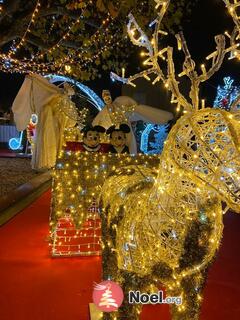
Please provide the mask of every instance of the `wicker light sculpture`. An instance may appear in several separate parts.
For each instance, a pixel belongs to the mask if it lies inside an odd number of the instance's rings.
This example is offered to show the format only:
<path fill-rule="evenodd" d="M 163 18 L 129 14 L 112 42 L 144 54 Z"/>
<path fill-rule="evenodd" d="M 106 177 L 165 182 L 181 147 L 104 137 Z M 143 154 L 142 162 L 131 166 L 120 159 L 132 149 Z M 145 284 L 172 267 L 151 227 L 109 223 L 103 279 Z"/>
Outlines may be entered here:
<path fill-rule="evenodd" d="M 208 269 L 219 247 L 223 228 L 222 217 L 229 207 L 240 214 L 240 111 L 230 112 L 207 108 L 199 107 L 199 85 L 213 75 L 220 67 L 227 52 L 232 52 L 237 46 L 234 41 L 229 48 L 225 49 L 225 37 L 221 35 L 216 37 L 217 50 L 207 58 L 212 60 L 212 66 L 208 71 L 202 65 L 202 72 L 199 76 L 187 47 L 183 34 L 177 35 L 179 48 L 186 54 L 181 76 L 186 75 L 191 80 L 191 89 L 188 99 L 181 94 L 175 75 L 172 47 L 160 49 L 158 44 L 159 34 L 165 34 L 160 29 L 160 24 L 170 1 L 155 0 L 159 13 L 152 41 L 150 41 L 131 15 L 128 30 L 133 43 L 147 49 L 145 64 L 151 66 L 141 73 L 129 78 L 122 78 L 112 74 L 114 78 L 130 84 L 139 77 L 149 78 L 152 73 L 158 77 L 153 81 L 163 81 L 168 90 L 172 93 L 172 102 L 185 109 L 185 113 L 171 130 L 162 154 L 157 178 L 150 178 L 144 166 L 131 166 L 118 170 L 107 179 L 102 189 L 103 251 L 103 263 L 104 277 L 110 277 L 121 284 L 127 297 L 129 290 L 154 291 L 161 283 L 165 286 L 168 295 L 174 297 L 182 296 L 182 305 L 171 305 L 172 320 L 198 320 L 202 299 L 202 293 Z M 139 319 L 142 305 L 131 305 L 126 300 L 117 313 L 103 315 L 103 319 Z M 166 75 L 160 65 L 161 58 L 168 66 Z M 226 202 L 227 206 L 223 211 L 222 202 Z"/>

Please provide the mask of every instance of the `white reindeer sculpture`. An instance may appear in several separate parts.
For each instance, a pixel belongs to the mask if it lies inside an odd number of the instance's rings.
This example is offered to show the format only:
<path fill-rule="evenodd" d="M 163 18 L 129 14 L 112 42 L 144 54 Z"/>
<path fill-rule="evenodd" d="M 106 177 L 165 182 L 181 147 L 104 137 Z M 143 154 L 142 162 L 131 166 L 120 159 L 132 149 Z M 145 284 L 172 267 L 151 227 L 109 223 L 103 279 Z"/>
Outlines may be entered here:
<path fill-rule="evenodd" d="M 178 108 L 183 107 L 185 112 L 172 129 L 166 142 L 160 161 L 159 169 L 154 178 L 144 166 L 129 166 L 115 171 L 106 181 L 102 189 L 101 203 L 102 207 L 103 248 L 103 268 L 104 276 L 120 283 L 125 293 L 126 300 L 117 312 L 103 315 L 103 319 L 132 320 L 138 319 L 142 306 L 128 303 L 127 295 L 130 290 L 145 292 L 153 290 L 161 284 L 165 286 L 168 296 L 175 297 L 181 296 L 182 304 L 171 306 L 172 320 L 199 320 L 202 297 L 201 297 L 208 269 L 215 256 L 222 237 L 223 225 L 223 214 L 230 208 L 240 214 L 240 111 L 228 112 L 223 110 L 199 107 L 199 84 L 205 81 L 219 69 L 227 52 L 231 52 L 237 47 L 233 42 L 230 48 L 225 49 L 225 37 L 221 35 L 216 37 L 217 50 L 207 58 L 212 60 L 212 66 L 208 71 L 202 65 L 202 74 L 198 75 L 182 34 L 177 35 L 178 43 L 185 55 L 182 75 L 186 75 L 191 81 L 190 99 L 186 99 L 181 93 L 176 79 L 171 47 L 159 49 L 160 24 L 170 1 L 155 0 L 159 13 L 152 42 L 150 41 L 131 15 L 128 30 L 132 42 L 147 49 L 148 59 L 144 62 L 151 68 L 129 78 L 121 78 L 113 74 L 114 78 L 130 84 L 136 79 L 143 76 L 148 79 L 150 74 L 157 74 L 156 81 L 161 80 L 172 94 L 172 102 L 178 103 Z M 161 58 L 167 65 L 166 76 L 160 65 Z M 223 210 L 222 202 L 227 205 Z"/>

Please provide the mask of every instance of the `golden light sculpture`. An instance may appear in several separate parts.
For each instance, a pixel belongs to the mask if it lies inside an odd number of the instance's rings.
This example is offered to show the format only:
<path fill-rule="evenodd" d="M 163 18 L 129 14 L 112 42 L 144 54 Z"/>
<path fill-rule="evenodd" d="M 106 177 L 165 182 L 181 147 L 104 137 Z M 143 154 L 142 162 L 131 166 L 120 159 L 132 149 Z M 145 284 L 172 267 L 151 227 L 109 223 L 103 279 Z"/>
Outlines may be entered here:
<path fill-rule="evenodd" d="M 101 154 L 101 153 L 65 151 L 63 150 L 60 154 L 53 172 L 53 188 L 51 222 L 52 231 L 56 227 L 58 220 L 64 218 L 67 214 L 72 218 L 77 228 L 81 228 L 82 224 L 86 221 L 87 216 L 89 215 L 88 210 L 94 200 L 99 198 L 102 186 L 107 177 L 114 173 L 118 174 L 119 170 L 128 166 L 127 173 L 129 175 L 133 172 L 129 167 L 136 168 L 140 166 L 145 168 L 145 175 L 139 175 L 148 183 L 156 173 L 159 162 L 158 156 L 151 156 L 140 154 L 135 156 L 126 154 Z"/>
<path fill-rule="evenodd" d="M 191 56 L 182 32 L 177 35 L 178 47 L 185 53 L 185 59 L 180 77 L 187 76 L 192 84 L 188 98 L 180 92 L 179 84 L 175 72 L 172 47 L 159 48 L 159 36 L 166 34 L 159 28 L 170 1 L 155 0 L 158 13 L 155 30 L 152 39 L 148 38 L 131 15 L 128 27 L 128 32 L 133 43 L 148 50 L 142 54 L 147 57 L 144 64 L 150 68 L 128 78 L 122 78 L 112 73 L 113 78 L 132 85 L 137 78 L 143 77 L 150 81 L 152 73 L 157 75 L 153 82 L 162 81 L 167 89 L 172 93 L 172 102 L 177 104 L 178 109 L 183 108 L 184 114 L 172 129 L 166 142 L 160 161 L 157 178 L 152 177 L 146 184 L 145 166 L 123 168 L 109 176 L 102 187 L 101 212 L 103 235 L 103 276 L 120 283 L 127 297 L 129 291 L 153 292 L 159 285 L 164 285 L 170 297 L 182 297 L 182 305 L 171 305 L 172 320 L 198 320 L 202 301 L 202 294 L 209 266 L 216 255 L 222 236 L 223 224 L 222 217 L 228 208 L 240 213 L 240 113 L 208 108 L 200 104 L 199 85 L 210 78 L 220 67 L 227 53 L 231 54 L 239 45 L 234 42 L 226 49 L 225 35 L 216 36 L 216 51 L 206 58 L 212 62 L 209 70 L 202 64 L 200 75 L 196 70 L 196 65 Z M 103 319 L 120 320 L 127 318 L 133 320 L 139 319 L 141 305 L 129 304 L 126 298 L 121 308 L 115 313 L 103 315 Z M 223 210 L 222 202 L 228 206 Z"/>
<path fill-rule="evenodd" d="M 158 176 L 153 184 L 143 184 L 143 179 L 136 169 L 131 175 L 126 174 L 128 168 L 121 169 L 123 173 L 109 177 L 102 190 L 102 204 L 104 209 L 102 213 L 103 227 L 103 240 L 106 247 L 103 251 L 104 263 L 104 276 L 109 277 L 122 284 L 126 294 L 131 290 L 139 290 L 144 292 L 152 285 L 163 284 L 166 288 L 168 296 L 175 297 L 182 296 L 183 304 L 179 306 L 172 306 L 172 319 L 198 319 L 201 302 L 201 295 L 207 269 L 214 258 L 222 237 L 223 224 L 222 219 L 223 212 L 222 201 L 227 203 L 228 207 L 240 213 L 240 113 L 233 115 L 221 110 L 211 109 L 205 109 L 183 116 L 177 123 L 172 130 L 168 138 L 161 157 Z M 141 306 L 134 306 L 127 304 L 120 309 L 116 319 L 123 319 L 127 311 L 131 315 L 131 319 L 138 319 L 138 312 Z"/>

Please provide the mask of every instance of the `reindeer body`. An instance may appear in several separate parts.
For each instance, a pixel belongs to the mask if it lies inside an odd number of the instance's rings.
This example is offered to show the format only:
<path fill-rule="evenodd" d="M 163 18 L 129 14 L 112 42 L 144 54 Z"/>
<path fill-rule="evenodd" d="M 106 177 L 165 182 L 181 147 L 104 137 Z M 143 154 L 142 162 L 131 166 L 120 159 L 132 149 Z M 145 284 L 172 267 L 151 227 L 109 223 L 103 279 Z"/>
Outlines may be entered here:
<path fill-rule="evenodd" d="M 184 305 L 172 308 L 173 312 L 173 319 L 199 319 L 200 295 L 205 279 L 204 274 L 215 256 L 221 240 L 223 227 L 222 216 L 222 201 L 226 202 L 229 207 L 236 211 L 240 212 L 240 117 L 239 113 L 232 114 L 225 111 L 213 109 L 205 109 L 187 114 L 180 119 L 172 129 L 170 133 L 162 154 L 158 173 L 156 177 L 149 176 L 148 169 L 144 168 L 129 167 L 110 177 L 102 188 L 102 202 L 106 218 L 106 241 L 111 244 L 115 252 L 114 269 L 117 274 L 117 278 L 108 267 L 104 274 L 112 274 L 113 278 L 121 282 L 124 277 L 129 280 L 130 274 L 142 280 L 137 281 L 140 288 L 136 286 L 136 290 L 147 289 L 146 282 L 154 283 L 154 279 L 164 284 L 169 293 L 182 296 Z M 139 319 L 136 315 L 131 319 Z"/>

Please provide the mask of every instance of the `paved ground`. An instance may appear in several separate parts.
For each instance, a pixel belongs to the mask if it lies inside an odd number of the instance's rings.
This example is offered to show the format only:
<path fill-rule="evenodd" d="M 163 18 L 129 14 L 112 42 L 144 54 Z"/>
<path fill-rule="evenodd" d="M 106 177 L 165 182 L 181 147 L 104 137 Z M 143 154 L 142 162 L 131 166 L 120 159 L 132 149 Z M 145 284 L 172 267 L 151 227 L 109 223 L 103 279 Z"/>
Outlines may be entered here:
<path fill-rule="evenodd" d="M 39 173 L 31 169 L 30 160 L 31 159 L 21 158 L 0 158 L 0 197 L 4 195 L 6 195 L 12 190 L 25 183 L 38 175 Z"/>

